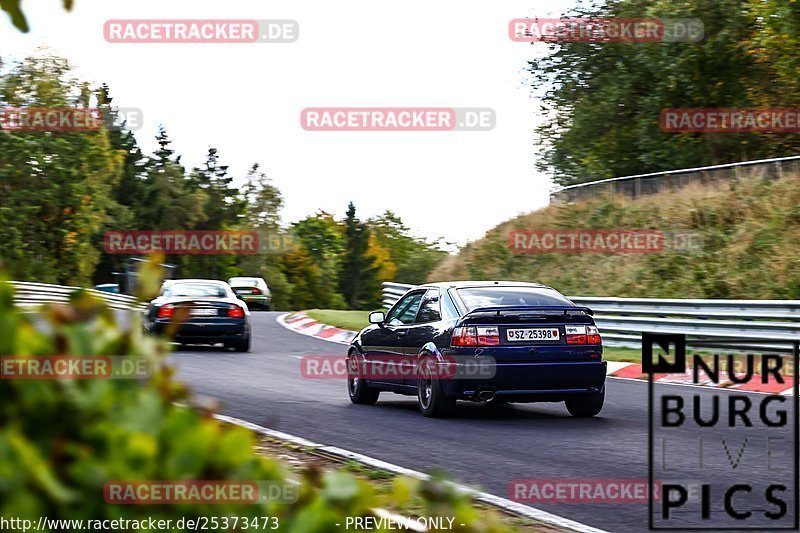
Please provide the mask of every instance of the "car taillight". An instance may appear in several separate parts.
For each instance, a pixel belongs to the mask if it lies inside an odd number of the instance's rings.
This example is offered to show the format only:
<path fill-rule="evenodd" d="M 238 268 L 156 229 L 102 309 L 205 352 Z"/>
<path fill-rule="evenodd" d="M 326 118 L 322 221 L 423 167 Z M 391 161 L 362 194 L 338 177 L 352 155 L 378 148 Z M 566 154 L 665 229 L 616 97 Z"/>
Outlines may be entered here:
<path fill-rule="evenodd" d="M 254 289 L 251 289 L 251 294 L 258 295 L 262 294 L 260 289 L 256 288 L 252 288 Z"/>
<path fill-rule="evenodd" d="M 499 329 L 496 327 L 477 327 L 477 342 L 479 346 L 496 346 L 500 344 Z"/>
<path fill-rule="evenodd" d="M 174 304 L 166 304 L 158 309 L 157 314 L 157 318 L 171 318 L 174 313 Z"/>
<path fill-rule="evenodd" d="M 601 344 L 601 338 L 598 330 L 596 326 L 574 326 L 566 325 L 566 344 Z"/>
<path fill-rule="evenodd" d="M 245 315 L 243 308 L 236 305 L 230 304 L 228 311 L 228 317 L 233 318 L 243 318 Z"/>
<path fill-rule="evenodd" d="M 598 345 L 602 343 L 601 337 L 598 330 L 597 326 L 587 326 L 587 344 L 596 344 Z"/>
<path fill-rule="evenodd" d="M 488 327 L 460 327 L 454 328 L 451 344 L 452 347 L 492 346 L 496 346 L 500 344 L 499 329 L 493 326 Z"/>
<path fill-rule="evenodd" d="M 475 327 L 456 327 L 453 331 L 451 342 L 451 346 L 456 347 L 462 347 L 477 346 L 477 336 Z"/>

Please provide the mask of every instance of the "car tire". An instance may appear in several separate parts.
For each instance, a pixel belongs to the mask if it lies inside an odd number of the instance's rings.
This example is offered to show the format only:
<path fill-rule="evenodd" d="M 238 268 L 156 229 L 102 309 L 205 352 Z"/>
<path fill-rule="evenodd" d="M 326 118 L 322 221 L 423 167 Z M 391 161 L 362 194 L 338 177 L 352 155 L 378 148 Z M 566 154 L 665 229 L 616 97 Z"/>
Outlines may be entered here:
<path fill-rule="evenodd" d="M 348 395 L 352 403 L 362 405 L 374 405 L 377 401 L 381 391 L 372 387 L 367 384 L 366 380 L 361 377 L 361 370 L 359 367 L 356 353 L 351 351 L 348 355 L 346 366 L 348 375 L 347 380 Z"/>
<path fill-rule="evenodd" d="M 433 371 L 431 370 L 435 364 L 434 360 L 429 357 L 425 357 L 420 362 L 418 366 L 418 382 L 417 391 L 418 403 L 420 411 L 425 417 L 444 418 L 452 416 L 455 412 L 457 399 L 455 397 L 451 398 L 446 396 L 441 386 L 441 381 L 435 376 Z"/>
<path fill-rule="evenodd" d="M 251 346 L 251 338 L 249 334 L 246 337 L 234 342 L 230 346 L 237 352 L 245 353 L 250 352 Z"/>
<path fill-rule="evenodd" d="M 603 388 L 600 392 L 571 398 L 565 401 L 566 408 L 572 416 L 582 418 L 593 417 L 600 413 L 604 405 L 605 389 Z"/>

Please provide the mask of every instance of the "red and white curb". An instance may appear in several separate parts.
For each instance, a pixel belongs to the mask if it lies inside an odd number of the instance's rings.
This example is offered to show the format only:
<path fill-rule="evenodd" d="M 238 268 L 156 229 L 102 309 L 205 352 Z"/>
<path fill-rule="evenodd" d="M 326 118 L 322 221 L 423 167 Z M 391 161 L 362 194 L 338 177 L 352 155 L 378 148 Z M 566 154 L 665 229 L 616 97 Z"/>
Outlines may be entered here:
<path fill-rule="evenodd" d="M 754 375 L 750 381 L 740 384 L 735 383 L 729 379 L 724 371 L 720 371 L 718 384 L 709 379 L 703 380 L 698 383 L 694 383 L 692 370 L 688 368 L 687 372 L 664 374 L 666 373 L 654 374 L 653 378 L 655 383 L 663 384 L 697 386 L 720 388 L 732 391 L 788 395 L 793 394 L 793 386 L 786 382 L 782 383 L 776 381 L 772 375 L 768 375 L 767 383 L 762 383 L 761 378 Z M 608 362 L 608 376 L 623 379 L 647 380 L 648 376 L 643 372 L 641 363 Z"/>
<path fill-rule="evenodd" d="M 288 442 L 350 461 L 355 461 L 371 467 L 422 480 L 426 480 L 430 477 L 426 474 L 341 448 L 317 443 L 301 437 L 270 429 L 236 418 L 215 413 L 215 418 L 221 421 L 239 426 L 265 436 Z M 454 483 L 455 487 L 462 492 L 471 495 L 476 501 L 499 508 L 530 519 L 555 526 L 564 530 L 588 533 L 606 533 L 608 532 L 545 511 L 463 485 Z"/>
<path fill-rule="evenodd" d="M 303 313 L 291 313 L 278 316 L 276 320 L 280 324 L 287 328 L 299 333 L 320 339 L 341 344 L 349 344 L 358 332 L 339 328 L 321 323 L 309 317 Z"/>
<path fill-rule="evenodd" d="M 768 383 L 761 383 L 761 379 L 753 379 L 743 384 L 735 384 L 727 378 L 724 372 L 720 372 L 720 383 L 714 383 L 709 379 L 699 383 L 693 383 L 693 376 L 690 369 L 686 372 L 674 374 L 654 374 L 654 382 L 661 384 L 712 387 L 741 392 L 748 392 L 789 395 L 793 393 L 793 386 L 775 381 L 773 376 L 769 376 Z M 341 344 L 349 344 L 358 332 L 338 328 L 318 322 L 303 313 L 292 313 L 278 316 L 276 321 L 285 327 L 299 333 L 320 339 Z M 642 370 L 642 365 L 637 363 L 610 361 L 607 364 L 607 376 L 615 378 L 624 379 L 647 380 L 647 376 Z"/>

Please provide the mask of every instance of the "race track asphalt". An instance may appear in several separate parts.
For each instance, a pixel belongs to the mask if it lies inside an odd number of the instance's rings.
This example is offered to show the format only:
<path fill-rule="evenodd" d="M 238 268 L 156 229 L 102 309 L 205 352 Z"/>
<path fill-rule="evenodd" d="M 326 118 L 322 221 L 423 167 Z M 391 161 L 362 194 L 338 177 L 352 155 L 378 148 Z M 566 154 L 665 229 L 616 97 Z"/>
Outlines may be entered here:
<path fill-rule="evenodd" d="M 427 419 L 418 414 L 415 398 L 384 393 L 376 406 L 357 406 L 350 403 L 343 380 L 312 380 L 301 377 L 300 358 L 307 355 L 345 355 L 347 346 L 319 340 L 287 330 L 276 322 L 277 312 L 252 314 L 254 334 L 252 353 L 242 354 L 206 347 L 188 347 L 171 356 L 180 377 L 197 393 L 218 399 L 222 413 L 328 445 L 333 445 L 419 471 L 443 469 L 459 481 L 508 498 L 512 479 L 565 480 L 613 479 L 618 480 L 648 480 L 647 382 L 608 379 L 605 409 L 598 418 L 572 419 L 561 403 L 487 407 L 461 402 L 455 419 Z M 757 487 L 787 476 L 792 470 L 791 429 L 777 430 L 784 440 L 771 440 L 772 458 L 766 456 L 766 432 L 759 428 L 682 428 L 669 434 L 664 446 L 667 465 L 677 468 L 669 479 L 712 481 L 711 520 L 723 520 L 722 487 L 745 482 Z M 647 531 L 647 506 L 640 503 L 533 503 L 529 505 L 608 531 Z M 757 488 L 751 497 L 736 495 L 735 505 L 760 513 L 774 508 Z M 707 402 L 712 391 L 691 387 L 657 385 L 658 392 L 678 394 L 690 401 L 694 394 Z M 791 484 L 783 496 L 792 511 L 794 494 Z M 700 467 L 698 449 L 702 437 L 704 452 Z M 695 513 L 685 513 L 680 515 L 695 521 Z M 757 419 L 758 396 L 752 395 Z"/>

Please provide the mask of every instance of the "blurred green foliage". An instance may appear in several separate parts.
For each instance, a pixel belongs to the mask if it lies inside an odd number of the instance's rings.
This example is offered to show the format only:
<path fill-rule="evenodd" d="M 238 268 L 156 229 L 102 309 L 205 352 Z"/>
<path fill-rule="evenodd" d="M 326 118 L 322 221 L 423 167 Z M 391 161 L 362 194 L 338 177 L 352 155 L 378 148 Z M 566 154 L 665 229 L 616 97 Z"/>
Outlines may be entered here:
<path fill-rule="evenodd" d="M 173 378 L 173 369 L 163 362 L 170 348 L 163 340 L 142 336 L 136 318 L 127 330 L 117 326 L 114 314 L 100 301 L 82 291 L 72 295 L 70 305 L 46 306 L 38 315 L 21 313 L 13 307 L 12 287 L 0 281 L 0 356 L 33 357 L 55 355 L 71 357 L 91 355 L 142 357 L 157 368 L 148 379 L 64 379 L 48 380 L 0 379 L 0 517 L 36 520 L 42 515 L 52 519 L 169 519 L 205 517 L 278 517 L 281 532 L 335 532 L 345 516 L 371 516 L 374 508 L 413 509 L 425 515 L 451 516 L 468 525 L 464 531 L 501 532 L 500 525 L 473 510 L 469 497 L 459 493 L 439 476 L 427 482 L 396 478 L 391 494 L 380 496 L 370 484 L 349 474 L 308 469 L 300 475 L 290 475 L 277 460 L 254 454 L 255 435 L 244 429 L 224 424 L 213 418 L 207 408 L 188 408 L 191 398 L 186 387 Z M 296 503 L 270 501 L 249 505 L 111 505 L 104 501 L 103 491 L 106 481 L 159 480 L 233 480 L 286 482 L 292 479 L 300 493 Z"/>
<path fill-rule="evenodd" d="M 28 32 L 29 28 L 27 20 L 21 8 L 21 0 L 0 0 L 0 10 L 5 11 L 9 16 L 14 26 L 22 32 Z M 66 10 L 71 10 L 73 6 L 74 0 L 63 0 L 63 5 Z"/>

